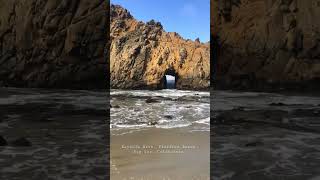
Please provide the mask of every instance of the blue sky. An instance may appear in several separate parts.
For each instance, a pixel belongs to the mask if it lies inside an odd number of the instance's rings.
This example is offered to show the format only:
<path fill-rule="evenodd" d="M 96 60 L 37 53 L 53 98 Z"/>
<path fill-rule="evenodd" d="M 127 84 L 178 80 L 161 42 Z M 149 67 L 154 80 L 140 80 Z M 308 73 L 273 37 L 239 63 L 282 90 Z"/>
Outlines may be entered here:
<path fill-rule="evenodd" d="M 199 37 L 201 42 L 206 42 L 210 40 L 210 0 L 111 0 L 111 3 L 120 5 L 127 9 L 136 19 L 141 21 L 146 22 L 152 19 L 160 21 L 164 28 L 168 32 L 175 32 L 179 33 L 182 37 L 186 39 L 190 39 L 194 40 Z"/>

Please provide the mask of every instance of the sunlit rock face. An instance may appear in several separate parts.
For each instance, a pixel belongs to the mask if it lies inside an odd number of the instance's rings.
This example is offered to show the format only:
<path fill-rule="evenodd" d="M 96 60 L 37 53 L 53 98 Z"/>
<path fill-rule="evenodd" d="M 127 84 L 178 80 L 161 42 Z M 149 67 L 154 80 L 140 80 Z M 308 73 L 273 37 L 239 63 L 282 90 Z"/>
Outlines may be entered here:
<path fill-rule="evenodd" d="M 262 88 L 275 86 L 289 88 L 319 88 L 320 72 L 320 0 L 314 0 L 306 1 L 302 0 L 213 0 L 211 3 L 212 38 L 218 41 L 219 47 L 216 52 L 218 54 L 216 83 L 222 87 L 228 87 L 245 89 L 250 88 Z"/>
<path fill-rule="evenodd" d="M 209 43 L 202 43 L 198 41 L 185 40 L 174 32 L 165 32 L 161 24 L 152 20 L 146 23 L 137 20 L 125 9 L 117 5 L 111 5 L 110 16 L 111 14 L 111 40 L 110 55 L 111 87 L 128 89 L 135 88 L 143 88 L 160 89 L 164 88 L 164 77 L 167 72 L 171 71 L 171 75 L 176 76 L 176 88 L 181 89 L 208 89 L 210 82 Z"/>
<path fill-rule="evenodd" d="M 104 0 L 4 0 L 0 0 L 0 85 L 7 86 L 39 87 L 84 88 L 105 88 L 106 84 L 105 81 L 106 60 L 104 54 L 107 38 L 106 33 L 109 26 L 107 22 L 108 3 Z"/>

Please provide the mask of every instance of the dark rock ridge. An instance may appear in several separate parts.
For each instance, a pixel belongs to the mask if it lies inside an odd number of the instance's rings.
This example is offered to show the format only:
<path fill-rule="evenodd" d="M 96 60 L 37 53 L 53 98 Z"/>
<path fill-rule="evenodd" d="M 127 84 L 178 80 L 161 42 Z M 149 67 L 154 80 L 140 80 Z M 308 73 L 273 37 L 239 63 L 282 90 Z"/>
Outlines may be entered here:
<path fill-rule="evenodd" d="M 20 0 L 0 0 L 0 85 L 5 86 L 32 87 L 78 88 L 84 89 L 91 88 L 106 88 L 105 77 L 106 61 L 104 57 L 104 53 L 107 39 L 106 33 L 109 28 L 106 14 L 108 10 L 108 3 L 104 0 L 30 0 L 26 1 Z"/>
<path fill-rule="evenodd" d="M 306 1 L 302 0 L 213 0 L 211 3 L 212 9 L 211 13 L 212 25 L 211 24 L 212 37 L 216 42 L 213 49 L 217 60 L 216 72 L 214 78 L 216 88 L 252 89 L 278 89 L 280 88 L 297 90 L 306 89 L 320 89 L 320 23 L 319 19 L 320 15 L 320 0 L 310 0 Z"/>
<path fill-rule="evenodd" d="M 151 19 L 147 24 L 137 20 L 125 9 L 117 5 L 111 5 L 110 13 L 111 17 L 110 37 L 112 42 L 110 49 L 110 66 L 111 80 L 110 84 L 112 88 L 124 88 L 122 89 L 142 88 L 159 89 L 164 88 L 165 74 L 176 76 L 176 88 L 181 89 L 207 89 L 210 85 L 209 43 L 202 43 L 198 40 L 194 41 L 184 39 L 174 32 L 165 32 L 161 24 Z"/>

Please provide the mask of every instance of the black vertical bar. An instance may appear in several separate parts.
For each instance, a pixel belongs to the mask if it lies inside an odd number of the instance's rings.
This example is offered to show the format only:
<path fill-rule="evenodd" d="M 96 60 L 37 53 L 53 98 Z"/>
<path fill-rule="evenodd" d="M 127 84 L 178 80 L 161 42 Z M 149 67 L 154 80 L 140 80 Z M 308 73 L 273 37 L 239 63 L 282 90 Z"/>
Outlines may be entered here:
<path fill-rule="evenodd" d="M 107 142 L 106 140 L 107 148 L 106 152 L 108 155 L 107 154 L 108 161 L 107 159 L 108 164 L 106 170 L 107 175 L 107 179 L 110 179 L 110 52 L 109 50 L 111 42 L 110 37 L 110 0 L 106 0 L 106 14 L 105 14 L 107 18 L 106 19 L 106 23 L 105 30 L 106 40 L 105 45 L 106 43 L 104 54 L 105 52 L 104 56 L 106 61 L 106 69 L 105 67 L 106 72 L 105 76 L 106 80 L 106 95 L 107 93 L 106 100 L 106 117 L 107 131 L 106 129 Z"/>

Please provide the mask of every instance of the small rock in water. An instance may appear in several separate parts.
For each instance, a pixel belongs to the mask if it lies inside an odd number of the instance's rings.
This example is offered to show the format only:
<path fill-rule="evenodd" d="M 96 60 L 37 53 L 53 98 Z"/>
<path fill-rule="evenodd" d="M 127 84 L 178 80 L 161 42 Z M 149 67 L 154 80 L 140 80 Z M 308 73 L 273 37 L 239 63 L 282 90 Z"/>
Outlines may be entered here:
<path fill-rule="evenodd" d="M 119 105 L 115 105 L 111 108 L 120 108 L 120 106 Z"/>
<path fill-rule="evenodd" d="M 0 146 L 4 146 L 8 145 L 7 140 L 6 142 L 6 138 L 5 140 L 1 135 L 0 138 Z"/>
<path fill-rule="evenodd" d="M 152 122 L 148 122 L 148 126 L 149 125 L 153 126 L 159 124 L 155 121 L 150 121 Z"/>
<path fill-rule="evenodd" d="M 159 101 L 157 100 L 152 98 L 148 98 L 148 100 L 147 98 L 145 102 L 148 103 L 157 103 Z"/>
<path fill-rule="evenodd" d="M 244 107 L 236 107 L 231 110 L 243 111 L 244 109 Z"/>
<path fill-rule="evenodd" d="M 264 145 L 264 143 L 260 141 L 254 141 L 252 142 L 246 143 L 245 146 L 248 147 L 253 147 L 260 146 Z"/>
<path fill-rule="evenodd" d="M 165 115 L 164 117 L 167 119 L 173 119 L 173 116 L 171 115 Z"/>
<path fill-rule="evenodd" d="M 268 105 L 273 106 L 285 106 L 285 104 L 280 102 L 278 103 L 271 103 Z"/>
<path fill-rule="evenodd" d="M 28 139 L 24 138 L 20 138 L 15 140 L 11 143 L 12 145 L 13 146 L 24 147 L 22 146 L 27 147 L 32 146 L 32 144 Z"/>

